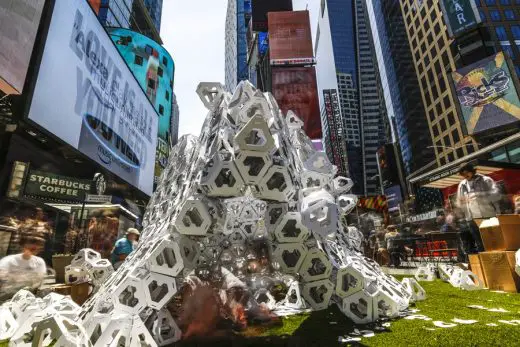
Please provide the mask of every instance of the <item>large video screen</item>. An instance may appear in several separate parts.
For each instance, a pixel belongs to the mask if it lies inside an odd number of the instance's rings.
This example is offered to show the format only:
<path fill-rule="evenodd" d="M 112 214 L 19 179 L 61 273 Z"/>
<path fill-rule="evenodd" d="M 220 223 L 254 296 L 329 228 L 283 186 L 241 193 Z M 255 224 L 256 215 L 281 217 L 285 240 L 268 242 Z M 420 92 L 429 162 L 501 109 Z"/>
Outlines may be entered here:
<path fill-rule="evenodd" d="M 150 102 L 87 2 L 82 0 L 56 0 L 28 117 L 34 122 L 148 195 L 152 193 L 158 128 L 158 116 Z"/>
<path fill-rule="evenodd" d="M 520 121 L 520 102 L 511 71 L 508 65 L 506 57 L 502 51 L 497 54 L 460 69 L 452 73 L 456 95 L 460 104 L 462 122 L 468 135 L 478 134 L 488 130 L 513 124 Z"/>
<path fill-rule="evenodd" d="M 6 94 L 20 94 L 23 89 L 28 68 L 42 13 L 45 0 L 26 0 L 6 1 L 2 0 L 0 4 L 0 89 Z"/>
<path fill-rule="evenodd" d="M 166 166 L 166 163 L 169 156 L 171 125 L 173 91 L 174 79 L 174 62 L 171 56 L 167 50 L 159 44 L 151 39 L 141 34 L 128 29 L 120 28 L 108 28 L 111 37 L 116 46 L 152 104 L 159 115 L 158 139 L 156 156 L 155 181 L 158 180 Z"/>
<path fill-rule="evenodd" d="M 317 91 L 316 73 L 314 67 L 285 67 L 283 68 L 273 68 L 272 73 L 272 87 L 274 96 L 284 114 L 291 110 L 304 122 L 304 129 L 306 134 L 312 139 L 322 139 L 322 134 L 321 121 L 319 107 L 319 103 Z"/>
<path fill-rule="evenodd" d="M 293 11 L 292 0 L 252 0 L 252 27 L 253 31 L 261 31 L 266 32 L 268 29 L 268 16 L 267 18 L 269 12 L 284 11 Z"/>
<path fill-rule="evenodd" d="M 311 64 L 314 60 L 314 56 L 312 44 L 312 38 L 309 15 L 309 11 L 293 11 L 291 12 L 272 12 L 268 14 L 269 22 L 269 34 L 270 56 L 271 65 L 279 65 L 293 61 L 297 62 L 302 61 Z"/>

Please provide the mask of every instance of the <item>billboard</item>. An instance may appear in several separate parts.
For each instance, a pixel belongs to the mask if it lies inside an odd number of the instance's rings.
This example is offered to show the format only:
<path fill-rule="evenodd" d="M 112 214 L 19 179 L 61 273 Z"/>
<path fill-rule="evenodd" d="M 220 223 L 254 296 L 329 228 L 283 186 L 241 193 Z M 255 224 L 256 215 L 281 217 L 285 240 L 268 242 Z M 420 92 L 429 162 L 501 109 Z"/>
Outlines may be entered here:
<path fill-rule="evenodd" d="M 14 0 L 12 1 L 2 1 L 0 5 L 0 89 L 4 94 L 22 94 L 27 72 L 43 9 L 46 0 Z"/>
<path fill-rule="evenodd" d="M 441 0 L 440 2 L 445 22 L 447 26 L 450 37 L 454 37 L 474 27 L 481 22 L 480 16 L 474 0 Z"/>
<path fill-rule="evenodd" d="M 315 62 L 312 44 L 312 36 L 310 26 L 309 11 L 295 11 L 293 12 L 272 12 L 268 14 L 269 26 L 270 61 L 272 65 L 278 65 L 311 64 Z"/>
<path fill-rule="evenodd" d="M 304 132 L 312 139 L 321 139 L 322 132 L 317 91 L 316 73 L 314 67 L 292 67 L 290 68 L 273 68 L 272 73 L 272 88 L 274 96 L 284 114 L 291 110 L 304 122 Z"/>
<path fill-rule="evenodd" d="M 259 31 L 268 32 L 268 16 L 267 18 L 269 12 L 288 11 L 293 11 L 292 0 L 252 0 L 252 31 Z"/>
<path fill-rule="evenodd" d="M 171 124 L 173 91 L 175 67 L 173 59 L 166 49 L 153 40 L 141 34 L 128 29 L 120 28 L 108 28 L 109 33 L 113 41 L 150 101 L 154 106 L 156 111 L 159 115 L 158 136 L 155 171 L 155 181 L 157 181 L 166 166 L 167 159 L 169 155 Z"/>
<path fill-rule="evenodd" d="M 379 173 L 381 177 L 382 184 L 384 189 L 386 189 L 392 186 L 400 184 L 399 176 L 398 172 L 399 168 L 395 151 L 394 144 L 390 143 L 385 145 L 381 147 L 377 150 L 377 160 L 379 167 Z"/>
<path fill-rule="evenodd" d="M 82 0 L 56 0 L 28 115 L 29 119 L 81 152 L 105 168 L 147 194 L 152 194 L 159 117 L 153 107 L 111 40 L 87 2 Z"/>
<path fill-rule="evenodd" d="M 503 51 L 453 72 L 454 89 L 460 105 L 459 115 L 467 135 L 477 134 L 492 129 L 516 123 L 520 120 L 520 102 L 515 84 L 508 61 Z"/>
<path fill-rule="evenodd" d="M 395 185 L 388 188 L 386 188 L 384 192 L 387 200 L 387 204 L 389 212 L 398 211 L 400 208 L 400 204 L 404 201 L 403 198 L 400 186 L 399 185 Z"/>
<path fill-rule="evenodd" d="M 329 144 L 327 147 L 328 155 L 332 157 L 334 165 L 338 167 L 340 174 L 347 177 L 349 176 L 348 161 L 346 145 L 346 140 L 340 108 L 338 92 L 336 89 L 323 89 L 324 103 L 324 118 L 325 116 L 324 124 L 326 124 L 327 130 L 327 138 L 325 141 Z"/>

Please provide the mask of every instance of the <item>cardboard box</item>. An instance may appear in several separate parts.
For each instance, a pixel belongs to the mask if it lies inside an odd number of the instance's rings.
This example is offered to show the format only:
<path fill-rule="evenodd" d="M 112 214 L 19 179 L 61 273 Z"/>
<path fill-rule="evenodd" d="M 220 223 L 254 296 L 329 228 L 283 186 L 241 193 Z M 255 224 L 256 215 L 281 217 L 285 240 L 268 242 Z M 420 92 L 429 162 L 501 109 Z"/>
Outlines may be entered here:
<path fill-rule="evenodd" d="M 508 292 L 517 292 L 520 287 L 520 279 L 514 269 L 514 258 L 515 252 L 496 251 L 492 252 L 481 252 L 479 255 L 482 268 L 483 274 L 487 282 L 487 285 L 490 290 L 500 290 Z"/>
<path fill-rule="evenodd" d="M 493 218 L 483 221 L 480 226 L 480 231 L 485 250 L 488 251 L 511 251 L 520 249 L 520 215 L 498 215 L 497 218 Z"/>
<path fill-rule="evenodd" d="M 470 270 L 475 274 L 476 274 L 485 287 L 487 287 L 487 281 L 484 275 L 481 262 L 480 260 L 480 256 L 477 254 L 470 254 L 469 256 L 468 254 L 469 260 Z"/>

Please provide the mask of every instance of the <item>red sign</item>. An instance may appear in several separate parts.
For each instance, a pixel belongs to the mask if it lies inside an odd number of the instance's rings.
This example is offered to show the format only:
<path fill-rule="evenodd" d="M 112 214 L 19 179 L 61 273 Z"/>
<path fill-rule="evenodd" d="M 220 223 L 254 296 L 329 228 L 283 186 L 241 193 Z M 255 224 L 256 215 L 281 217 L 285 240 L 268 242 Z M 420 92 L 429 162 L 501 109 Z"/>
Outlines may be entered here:
<path fill-rule="evenodd" d="M 310 26 L 309 11 L 294 11 L 292 12 L 268 12 L 269 30 L 270 58 L 272 65 L 291 64 L 311 64 L 315 62 L 312 44 L 312 36 Z"/>
<path fill-rule="evenodd" d="M 304 122 L 304 132 L 312 139 L 321 139 L 322 133 L 319 105 L 317 90 L 316 73 L 314 67 L 273 68 L 272 73 L 272 88 L 275 98 L 284 114 L 291 110 Z"/>

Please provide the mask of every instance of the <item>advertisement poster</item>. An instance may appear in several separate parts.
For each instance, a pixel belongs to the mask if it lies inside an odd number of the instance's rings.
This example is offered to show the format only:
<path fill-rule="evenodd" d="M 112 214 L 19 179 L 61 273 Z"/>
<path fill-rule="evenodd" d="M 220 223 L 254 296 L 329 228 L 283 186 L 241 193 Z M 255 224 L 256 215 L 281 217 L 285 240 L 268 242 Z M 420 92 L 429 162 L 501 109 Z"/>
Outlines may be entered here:
<path fill-rule="evenodd" d="M 268 12 L 285 11 L 293 11 L 292 0 L 252 0 L 252 31 L 259 31 L 268 32 Z"/>
<path fill-rule="evenodd" d="M 0 6 L 0 83 L 0 90 L 6 94 L 20 94 L 23 89 L 41 17 L 45 0 L 26 0 L 6 1 L 2 0 Z"/>
<path fill-rule="evenodd" d="M 503 52 L 499 53 L 458 70 L 452 73 L 456 95 L 460 104 L 462 122 L 465 126 L 468 135 L 477 134 L 488 130 L 515 123 L 520 121 L 520 101 L 507 60 Z"/>
<path fill-rule="evenodd" d="M 445 22 L 447 25 L 450 37 L 454 37 L 474 27 L 481 22 L 480 16 L 474 0 L 441 0 L 440 2 Z"/>
<path fill-rule="evenodd" d="M 159 116 L 157 151 L 155 169 L 155 181 L 157 181 L 165 167 L 167 158 L 169 156 L 172 108 L 173 89 L 175 68 L 173 59 L 166 49 L 151 39 L 139 33 L 123 28 L 108 28 L 111 37 L 116 46 L 149 99 Z"/>
<path fill-rule="evenodd" d="M 312 139 L 321 139 L 322 135 L 321 121 L 320 117 L 315 67 L 294 67 L 292 68 L 273 68 L 272 73 L 272 88 L 275 98 L 284 114 L 291 110 L 304 122 L 304 132 Z"/>
<path fill-rule="evenodd" d="M 271 65 L 298 64 L 310 64 L 315 63 L 312 42 L 312 38 L 309 15 L 309 11 L 296 11 L 292 12 L 272 12 L 268 14 L 269 22 L 269 34 L 270 56 Z"/>
<path fill-rule="evenodd" d="M 87 2 L 80 0 L 56 0 L 29 113 L 29 119 L 72 146 L 113 173 L 147 194 L 152 194 L 159 118 L 153 106 L 150 102 Z"/>
<path fill-rule="evenodd" d="M 391 212 L 399 210 L 399 205 L 403 202 L 403 198 L 400 186 L 398 185 L 387 188 L 384 190 L 387 201 L 388 208 L 389 212 Z"/>

